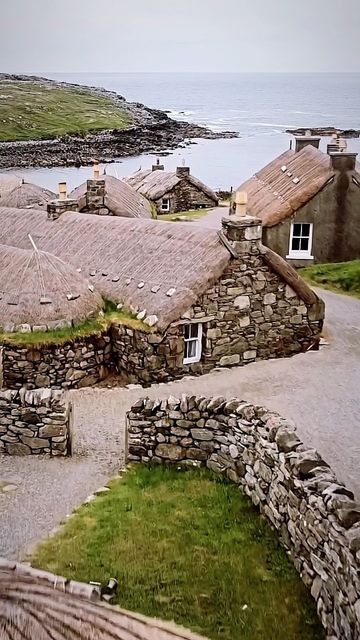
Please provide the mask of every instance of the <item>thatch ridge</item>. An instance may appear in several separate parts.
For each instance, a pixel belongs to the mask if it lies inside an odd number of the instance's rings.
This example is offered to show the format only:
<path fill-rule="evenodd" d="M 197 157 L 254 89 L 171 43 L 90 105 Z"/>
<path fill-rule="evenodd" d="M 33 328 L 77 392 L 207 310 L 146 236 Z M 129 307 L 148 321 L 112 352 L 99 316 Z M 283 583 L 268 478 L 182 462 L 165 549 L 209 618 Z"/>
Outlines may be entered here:
<path fill-rule="evenodd" d="M 14 331 L 22 329 L 21 325 L 29 325 L 30 328 L 39 327 L 50 329 L 62 323 L 66 325 L 77 324 L 89 317 L 95 315 L 102 307 L 102 300 L 99 294 L 92 291 L 92 287 L 72 265 L 48 253 L 34 248 L 29 250 L 0 245 L 0 325 L 4 331 Z"/>
<path fill-rule="evenodd" d="M 124 180 L 143 195 L 151 200 L 157 200 L 169 192 L 178 184 L 183 180 L 187 180 L 201 191 L 203 191 L 206 195 L 217 203 L 218 199 L 215 193 L 199 179 L 191 175 L 183 176 L 179 177 L 176 173 L 162 170 L 149 170 L 141 170 L 133 174 Z"/>
<path fill-rule="evenodd" d="M 1 206 L 7 207 L 26 208 L 46 208 L 47 203 L 56 198 L 56 194 L 51 191 L 43 188 L 35 184 L 23 182 L 6 195 L 1 198 Z"/>
<path fill-rule="evenodd" d="M 71 580 L 18 563 L 0 559 L 0 636 L 2 640 L 58 640 L 67 640 L 71 638 L 81 640 L 143 640 L 207 640 L 171 622 L 167 622 L 145 616 L 99 602 L 100 596 L 94 586 Z"/>
<path fill-rule="evenodd" d="M 280 155 L 238 187 L 238 191 L 246 191 L 248 196 L 248 214 L 261 219 L 264 226 L 271 227 L 293 216 L 297 210 L 317 194 L 334 175 L 329 156 L 312 146 L 307 145 L 300 151 L 288 150 Z M 297 178 L 299 182 L 292 182 Z M 282 167 L 287 167 L 283 172 Z"/>
<path fill-rule="evenodd" d="M 221 241 L 217 231 L 182 223 L 112 217 L 70 212 L 63 213 L 57 221 L 48 221 L 44 212 L 32 210 L 5 209 L 0 209 L 0 242 L 11 244 L 21 247 L 28 246 L 27 233 L 32 233 L 39 248 L 58 256 L 67 263 L 80 270 L 82 275 L 91 282 L 104 298 L 123 303 L 126 308 L 133 312 L 146 311 L 146 316 L 155 315 L 158 319 L 157 327 L 162 331 L 173 321 L 178 320 L 221 275 L 231 260 L 230 252 Z M 308 290 L 314 295 L 310 288 L 301 280 L 302 286 L 295 284 L 294 288 L 304 301 L 308 300 Z M 278 273 L 287 282 L 283 266 Z M 277 272 L 277 266 L 268 264 Z"/>
<path fill-rule="evenodd" d="M 152 218 L 151 205 L 143 195 L 133 188 L 125 181 L 109 175 L 104 175 L 99 178 L 105 181 L 105 204 L 114 216 L 120 216 L 134 218 Z M 69 197 L 78 201 L 79 209 L 81 212 L 86 206 L 86 200 L 87 182 L 84 182 L 71 192 Z"/>
<path fill-rule="evenodd" d="M 188 309 L 216 278 L 220 276 L 230 260 L 230 254 L 220 241 L 216 231 L 179 223 L 92 215 L 82 213 L 66 212 L 56 221 L 47 221 L 45 212 L 28 210 L 26 216 L 20 214 L 21 210 L 0 209 L 0 242 L 28 247 L 27 233 L 32 234 L 39 248 L 58 256 L 66 262 L 81 270 L 83 274 L 104 297 L 122 303 L 132 311 L 146 310 L 146 315 L 156 315 L 159 320 L 157 326 L 163 330 Z"/>

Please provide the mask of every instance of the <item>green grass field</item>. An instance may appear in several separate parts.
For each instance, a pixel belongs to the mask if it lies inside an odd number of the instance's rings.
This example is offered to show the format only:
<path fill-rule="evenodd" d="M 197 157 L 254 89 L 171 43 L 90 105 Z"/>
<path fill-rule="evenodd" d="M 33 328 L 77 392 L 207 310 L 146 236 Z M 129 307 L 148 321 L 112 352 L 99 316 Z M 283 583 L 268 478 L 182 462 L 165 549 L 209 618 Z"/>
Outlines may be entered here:
<path fill-rule="evenodd" d="M 204 470 L 166 470 L 160 467 L 150 469 L 136 465 L 122 479 L 111 482 L 111 492 L 99 495 L 94 502 L 81 507 L 60 532 L 39 547 L 32 560 L 33 565 L 73 579 L 106 583 L 110 577 L 116 577 L 119 582 L 118 596 L 115 602 L 125 608 L 176 622 L 215 640 L 319 640 L 325 638 L 315 612 L 315 605 L 285 552 L 280 546 L 276 535 L 243 494 L 233 485 Z"/>
<path fill-rule="evenodd" d="M 126 309 L 117 310 L 116 304 L 110 301 L 106 301 L 104 311 L 95 318 L 86 320 L 79 325 L 46 331 L 17 332 L 3 333 L 0 326 L 0 342 L 21 346 L 37 346 L 54 344 L 59 345 L 71 341 L 94 335 L 99 335 L 106 330 L 113 324 L 120 324 L 130 328 L 148 332 L 150 331 L 150 327 L 136 318 L 136 316 Z"/>
<path fill-rule="evenodd" d="M 131 117 L 117 106 L 111 99 L 85 90 L 65 88 L 27 81 L 14 81 L 0 80 L 0 141 L 13 141 L 52 138 L 66 134 L 85 133 L 105 129 L 125 129 L 131 124 Z"/>
<path fill-rule="evenodd" d="M 192 209 L 192 210 L 177 212 L 178 213 L 158 214 L 158 220 L 162 220 L 176 222 L 189 222 L 201 218 L 209 213 L 210 209 Z"/>
<path fill-rule="evenodd" d="M 356 297 L 360 297 L 360 259 L 341 263 L 324 264 L 320 264 L 300 269 L 299 273 L 312 284 L 340 293 L 344 293 L 352 295 Z"/>

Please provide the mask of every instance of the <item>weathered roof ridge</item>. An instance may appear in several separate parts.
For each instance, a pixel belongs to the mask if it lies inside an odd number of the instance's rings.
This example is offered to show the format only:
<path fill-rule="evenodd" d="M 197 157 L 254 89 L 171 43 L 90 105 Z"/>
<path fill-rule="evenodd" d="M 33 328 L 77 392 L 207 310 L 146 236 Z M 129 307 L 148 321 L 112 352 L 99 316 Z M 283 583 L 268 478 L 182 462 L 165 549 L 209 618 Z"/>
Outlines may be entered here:
<path fill-rule="evenodd" d="M 306 145 L 301 151 L 287 150 L 281 154 L 257 172 L 249 179 L 240 185 L 238 190 L 248 192 L 248 206 L 249 214 L 260 218 L 264 226 L 273 226 L 284 220 L 293 216 L 295 212 L 321 190 L 329 180 L 333 178 L 335 173 L 331 166 L 331 161 L 329 155 L 310 145 Z"/>
<path fill-rule="evenodd" d="M 105 180 L 105 204 L 112 212 L 115 216 L 135 218 L 151 218 L 152 214 L 150 204 L 145 197 L 124 180 L 123 180 L 107 174 L 100 176 L 99 180 Z M 72 191 L 69 197 L 78 201 L 79 208 L 80 212 L 86 205 L 87 180 Z"/>
<path fill-rule="evenodd" d="M 54 323 L 62 323 L 66 325 L 80 322 L 101 309 L 102 305 L 101 297 L 90 284 L 76 269 L 73 265 L 46 251 L 39 251 L 35 245 L 30 249 L 19 248 L 0 244 L 0 261 L 1 265 L 0 276 L 0 325 L 6 331 L 18 330 L 20 325 L 27 325 L 29 330 L 34 326 L 38 327 L 51 328 Z"/>
<path fill-rule="evenodd" d="M 217 200 L 217 197 L 213 190 L 206 185 L 200 180 L 191 174 L 184 176 L 178 176 L 176 171 L 171 171 L 146 169 L 144 170 L 139 170 L 124 180 L 132 186 L 146 197 L 153 200 L 159 199 L 172 189 L 183 180 L 185 179 L 202 191 L 212 199 Z"/>

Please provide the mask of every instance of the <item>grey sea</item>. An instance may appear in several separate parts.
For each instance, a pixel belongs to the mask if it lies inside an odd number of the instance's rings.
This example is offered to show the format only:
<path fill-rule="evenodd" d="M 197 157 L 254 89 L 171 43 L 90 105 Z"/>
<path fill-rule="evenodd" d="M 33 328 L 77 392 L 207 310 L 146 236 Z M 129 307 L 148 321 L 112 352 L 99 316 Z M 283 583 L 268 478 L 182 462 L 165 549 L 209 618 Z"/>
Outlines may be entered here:
<path fill-rule="evenodd" d="M 227 130 L 239 131 L 239 139 L 213 140 L 195 140 L 196 144 L 173 151 L 165 159 L 165 168 L 172 169 L 183 161 L 191 166 L 191 172 L 215 189 L 235 187 L 274 157 L 289 148 L 290 136 L 284 130 L 295 127 L 317 127 L 332 126 L 344 129 L 360 129 L 360 73 L 287 74 L 235 73 L 73 73 L 39 74 L 56 79 L 92 86 L 101 86 L 125 96 L 128 100 L 142 102 L 148 106 L 168 110 L 171 117 L 205 125 L 216 131 Z M 90 168 L 77 168 L 36 169 L 17 171 L 24 178 L 55 190 L 59 181 L 66 180 L 71 189 L 90 175 Z M 128 175 L 140 167 L 145 168 L 153 162 L 154 156 L 147 154 L 121 160 L 108 166 L 107 172 L 119 177 Z M 348 139 L 348 149 L 360 153 L 360 139 Z M 328 139 L 324 137 L 321 142 L 321 148 L 325 150 Z"/>

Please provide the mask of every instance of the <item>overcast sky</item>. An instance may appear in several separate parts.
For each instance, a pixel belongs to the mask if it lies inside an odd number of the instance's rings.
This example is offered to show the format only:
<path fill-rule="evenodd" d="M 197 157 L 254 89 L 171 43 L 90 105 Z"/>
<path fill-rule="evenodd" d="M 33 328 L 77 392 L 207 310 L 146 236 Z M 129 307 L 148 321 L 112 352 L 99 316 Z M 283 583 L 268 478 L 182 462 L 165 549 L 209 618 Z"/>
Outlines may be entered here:
<path fill-rule="evenodd" d="M 360 0 L 0 0 L 0 70 L 6 72 L 52 72 L 87 71 L 91 72 L 164 71 L 360 71 Z"/>

